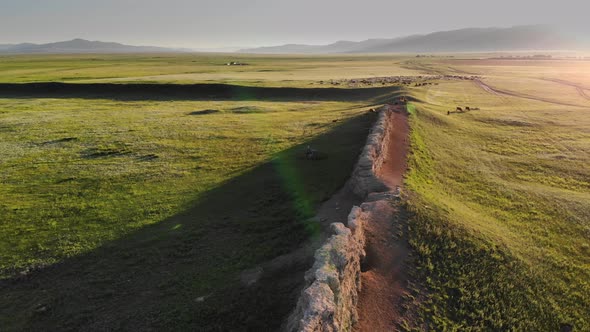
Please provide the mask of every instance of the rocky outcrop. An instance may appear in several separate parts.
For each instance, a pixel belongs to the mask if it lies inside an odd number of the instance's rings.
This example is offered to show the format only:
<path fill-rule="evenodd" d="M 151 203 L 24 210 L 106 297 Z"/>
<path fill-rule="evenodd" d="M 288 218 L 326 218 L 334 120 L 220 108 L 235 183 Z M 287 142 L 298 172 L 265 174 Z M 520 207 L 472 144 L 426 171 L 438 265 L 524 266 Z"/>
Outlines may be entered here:
<path fill-rule="evenodd" d="M 331 228 L 333 234 L 323 246 L 315 252 L 315 264 L 306 274 L 305 279 L 307 287 L 303 291 L 296 308 L 288 320 L 286 330 L 291 332 L 300 331 L 308 332 L 317 331 L 327 332 L 350 331 L 358 318 L 356 308 L 360 286 L 361 262 L 365 256 L 364 248 L 365 242 L 363 227 L 363 213 L 359 207 L 354 207 L 348 217 L 348 227 L 341 223 L 332 223 Z"/>
<path fill-rule="evenodd" d="M 384 148 L 388 143 L 388 135 L 391 112 L 387 106 L 383 106 L 380 110 L 377 121 L 373 127 L 352 174 L 351 178 L 348 184 L 354 193 L 360 197 L 366 197 L 369 193 L 385 191 L 389 188 L 377 177 L 378 172 L 382 165 L 385 157 L 384 152 Z"/>
<path fill-rule="evenodd" d="M 359 294 L 361 287 L 361 263 L 365 256 L 365 244 L 364 225 L 370 217 L 360 207 L 354 206 L 349 214 L 346 227 L 343 223 L 335 223 L 331 224 L 332 235 L 322 247 L 315 252 L 315 263 L 305 276 L 305 286 L 299 299 L 296 308 L 289 317 L 283 330 L 290 332 L 300 331 L 305 332 L 327 332 L 350 331 L 358 319 L 357 306 Z M 388 191 L 387 187 L 376 175 L 384 160 L 384 147 L 388 138 L 390 111 L 386 105 L 380 110 L 377 121 L 373 127 L 350 180 L 347 185 L 358 196 L 371 199 L 370 193 Z"/>

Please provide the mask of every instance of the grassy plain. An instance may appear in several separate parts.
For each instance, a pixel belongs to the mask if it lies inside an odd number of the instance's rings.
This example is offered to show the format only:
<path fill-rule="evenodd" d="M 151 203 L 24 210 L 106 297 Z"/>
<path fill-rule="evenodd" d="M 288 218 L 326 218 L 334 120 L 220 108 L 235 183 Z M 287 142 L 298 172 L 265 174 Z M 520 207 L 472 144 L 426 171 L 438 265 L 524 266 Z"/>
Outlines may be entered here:
<path fill-rule="evenodd" d="M 275 329 L 292 306 L 307 265 L 297 265 L 286 274 L 250 287 L 242 287 L 241 272 L 296 249 L 317 232 L 313 224 L 305 223 L 318 205 L 341 187 L 351 171 L 373 119 L 366 107 L 384 102 L 396 94 L 397 88 L 336 91 L 312 89 L 302 82 L 299 89 L 282 92 L 282 97 L 256 98 L 269 95 L 268 89 L 231 87 L 234 95 L 209 98 L 183 95 L 147 94 L 90 96 L 86 94 L 41 96 L 5 95 L 0 100 L 1 201 L 0 246 L 1 278 L 0 325 L 7 330 L 40 329 L 68 330 L 89 329 L 189 329 L 198 326 L 204 330 Z M 15 67 L 37 68 L 34 81 L 62 81 L 66 73 L 59 55 L 38 65 L 26 56 Z M 12 61 L 3 59 L 2 73 L 4 82 L 22 81 L 26 74 L 5 63 Z M 310 144 L 327 158 L 311 161 L 303 159 L 304 146 Z M 134 70 L 130 64 L 98 70 L 97 77 L 119 73 L 119 67 Z M 68 60 L 67 66 L 87 67 L 86 59 Z M 149 70 L 157 74 L 170 69 L 166 61 Z M 234 69 L 220 64 L 226 60 L 218 58 L 211 70 Z M 141 58 L 130 57 L 130 61 L 141 67 Z M 202 56 L 191 56 L 196 61 L 206 62 Z M 119 56 L 106 57 L 119 64 Z M 247 67 L 258 72 L 254 63 Z"/>
<path fill-rule="evenodd" d="M 259 87 L 296 87 L 300 93 L 290 99 L 264 100 L 245 95 L 222 99 L 148 97 L 142 98 L 5 96 L 0 99 L 0 214 L 1 297 L 0 324 L 10 330 L 33 329 L 188 329 L 197 326 L 204 330 L 274 329 L 289 309 L 306 265 L 251 288 L 240 287 L 239 272 L 296 248 L 314 233 L 304 221 L 318 204 L 332 194 L 347 178 L 372 120 L 363 110 L 401 93 L 412 96 L 412 152 L 406 182 L 411 215 L 408 236 L 415 257 L 414 288 L 407 305 L 418 312 L 416 325 L 437 330 L 526 330 L 553 331 L 567 323 L 581 330 L 589 330 L 590 230 L 590 101 L 590 62 L 570 60 L 484 60 L 469 56 L 418 58 L 398 56 L 319 56 L 162 55 L 60 56 L 18 56 L 1 58 L 0 82 L 20 83 L 54 81 L 78 83 L 119 82 L 152 83 L 221 83 Z M 358 88 L 364 91 L 319 91 L 318 80 L 424 74 L 476 74 L 491 87 L 508 93 L 493 93 L 470 81 L 443 81 L 424 87 Z M 310 163 L 299 158 L 302 148 L 309 142 L 329 154 L 328 158 Z M 457 106 L 479 107 L 477 111 L 446 115 Z M 224 66 L 229 61 L 247 62 L 248 66 Z M 205 114 L 197 112 L 210 109 L 220 112 Z"/>
<path fill-rule="evenodd" d="M 194 55 L 162 55 L 84 55 L 26 56 L 2 57 L 2 69 L 0 73 L 0 82 L 41 82 L 50 81 L 95 83 L 102 82 L 195 83 L 233 83 L 253 85 L 284 86 L 300 86 L 321 80 L 416 74 L 415 70 L 401 68 L 401 63 L 407 59 L 402 56 L 264 56 L 228 54 Z M 248 65 L 240 66 L 226 66 L 230 61 L 238 61 Z"/>
<path fill-rule="evenodd" d="M 590 327 L 590 192 L 590 103 L 576 87 L 545 79 L 566 80 L 585 89 L 590 86 L 590 63 L 575 61 L 458 61 L 446 60 L 426 64 L 438 71 L 468 72 L 484 76 L 485 82 L 498 89 L 515 93 L 510 95 L 491 93 L 474 82 L 454 82 L 431 87 L 413 89 L 415 113 L 412 119 L 412 144 L 411 169 L 406 179 L 409 191 L 408 205 L 414 215 L 409 236 L 417 255 L 418 275 L 429 295 L 417 291 L 413 296 L 421 300 L 422 323 L 436 330 L 500 330 L 553 331 L 568 325 L 582 332 Z M 457 106 L 477 107 L 481 110 L 446 115 Z M 550 99 L 555 102 L 537 101 L 533 98 Z"/>

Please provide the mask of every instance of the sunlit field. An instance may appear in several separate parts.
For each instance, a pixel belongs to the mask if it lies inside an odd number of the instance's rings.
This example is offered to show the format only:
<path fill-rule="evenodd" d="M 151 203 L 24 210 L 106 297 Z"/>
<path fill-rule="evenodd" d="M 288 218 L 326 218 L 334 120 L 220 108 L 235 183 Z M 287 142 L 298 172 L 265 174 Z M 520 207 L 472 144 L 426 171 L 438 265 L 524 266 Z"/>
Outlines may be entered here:
<path fill-rule="evenodd" d="M 318 234 L 318 226 L 309 221 L 317 207 L 344 185 L 376 116 L 366 111 L 402 95 L 411 96 L 411 151 L 404 195 L 410 215 L 407 237 L 412 248 L 412 283 L 406 302 L 410 326 L 435 330 L 499 330 L 554 331 L 569 324 L 582 332 L 590 328 L 590 111 L 590 60 L 486 60 L 488 55 L 449 55 L 426 58 L 411 56 L 264 56 L 166 55 L 0 56 L 0 83 L 64 82 L 71 83 L 132 83 L 161 84 L 224 84 L 231 95 L 115 93 L 109 90 L 92 93 L 92 85 L 77 94 L 32 90 L 16 93 L 0 92 L 0 330 L 162 330 L 186 330 L 197 326 L 205 330 L 275 330 L 292 307 L 309 264 L 303 263 L 254 287 L 244 287 L 240 273 L 296 249 Z M 482 81 L 444 80 L 422 87 L 395 84 L 332 86 L 329 80 L 399 75 L 478 75 Z M 302 156 L 308 144 L 322 152 L 325 158 L 308 161 Z M 453 112 L 457 106 L 475 109 L 468 112 Z M 245 66 L 226 66 L 230 61 L 241 61 Z"/>
<path fill-rule="evenodd" d="M 0 82 L 37 82 L 52 81 L 75 82 L 137 82 L 200 83 L 246 83 L 250 85 L 299 86 L 321 80 L 398 75 L 415 75 L 416 71 L 399 67 L 400 63 L 407 58 L 399 56 L 261 56 L 231 54 L 191 55 L 163 55 L 82 55 L 26 56 L 2 56 L 2 69 L 0 73 Z M 227 66 L 226 64 L 235 61 L 241 62 L 244 66 Z"/>
<path fill-rule="evenodd" d="M 31 90 L 32 96 L 3 94 L 0 100 L 1 201 L 0 262 L 1 279 L 0 325 L 10 330 L 37 329 L 71 330 L 101 328 L 188 328 L 201 325 L 213 330 L 237 329 L 245 325 L 264 330 L 276 329 L 293 305 L 308 263 L 291 266 L 288 274 L 273 276 L 273 282 L 246 288 L 239 279 L 242 272 L 300 247 L 318 233 L 318 225 L 308 221 L 317 206 L 345 184 L 375 116 L 366 111 L 395 97 L 398 87 L 348 90 L 318 90 L 301 83 L 301 88 L 284 91 L 263 88 L 213 87 L 228 92 L 211 97 L 181 93 L 143 92 L 92 95 L 93 87 L 82 93 L 43 95 L 43 89 Z M 303 153 L 308 144 L 325 156 L 319 160 L 306 160 Z M 39 68 L 50 68 L 60 62 L 59 56 Z M 46 76 L 35 80 L 60 82 L 60 77 Z M 74 66 L 86 67 L 85 60 L 70 60 Z M 213 71 L 225 60 L 217 57 Z M 3 76 L 12 70 L 3 66 Z M 196 61 L 205 61 L 203 57 L 193 56 Z M 23 77 L 13 73 L 15 80 Z"/>
<path fill-rule="evenodd" d="M 590 92 L 590 67 L 587 62 L 544 62 L 495 61 L 492 68 L 484 61 L 445 61 L 429 64 L 444 71 L 446 66 L 484 76 L 484 82 L 502 91 L 516 92 L 512 95 L 488 92 L 475 82 L 446 84 L 435 87 L 413 89 L 412 95 L 417 99 L 412 125 L 413 139 L 412 167 L 407 179 L 409 194 L 408 205 L 415 214 L 410 240 L 417 252 L 418 274 L 424 281 L 427 295 L 422 299 L 423 323 L 443 329 L 472 327 L 476 329 L 493 330 L 507 329 L 549 331 L 568 325 L 584 330 L 589 329 L 590 305 L 590 259 L 590 102 L 579 91 Z M 480 109 L 473 112 L 446 114 L 457 106 Z M 583 88 L 561 83 L 565 80 Z"/>

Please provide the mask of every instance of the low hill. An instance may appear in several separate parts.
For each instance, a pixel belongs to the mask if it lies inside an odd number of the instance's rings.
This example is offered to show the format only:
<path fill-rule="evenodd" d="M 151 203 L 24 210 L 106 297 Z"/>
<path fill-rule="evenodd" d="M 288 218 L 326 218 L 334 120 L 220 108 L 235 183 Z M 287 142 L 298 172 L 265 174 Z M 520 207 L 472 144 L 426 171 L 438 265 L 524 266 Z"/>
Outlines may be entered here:
<path fill-rule="evenodd" d="M 320 54 L 339 53 L 404 53 L 427 52 L 467 52 L 490 51 L 558 50 L 574 49 L 581 48 L 580 44 L 559 31 L 547 26 L 519 26 L 508 28 L 471 28 L 433 33 L 425 35 L 414 35 L 405 37 L 388 39 L 370 39 L 358 42 L 346 41 L 341 41 L 328 45 L 288 45 L 247 49 L 240 50 L 241 53 L 274 53 L 278 54 L 285 53 Z"/>
<path fill-rule="evenodd" d="M 74 39 L 74 40 L 51 43 L 43 44 L 35 44 L 29 43 L 0 45 L 0 53 L 26 54 L 45 53 L 132 53 L 161 52 L 181 52 L 187 50 L 148 46 L 133 46 L 110 42 L 92 41 L 81 39 Z"/>

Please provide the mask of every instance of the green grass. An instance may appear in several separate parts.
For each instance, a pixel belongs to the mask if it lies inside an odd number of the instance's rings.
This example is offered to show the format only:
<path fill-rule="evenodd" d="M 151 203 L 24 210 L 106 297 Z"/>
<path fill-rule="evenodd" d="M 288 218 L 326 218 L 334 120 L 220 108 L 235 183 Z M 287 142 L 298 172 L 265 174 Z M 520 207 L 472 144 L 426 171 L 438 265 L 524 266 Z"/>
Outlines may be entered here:
<path fill-rule="evenodd" d="M 322 133 L 337 125 L 333 120 L 345 120 L 358 114 L 358 109 L 352 105 L 337 102 L 314 105 L 298 103 L 242 102 L 116 102 L 105 100 L 4 100 L 0 101 L 2 132 L 2 196 L 1 209 L 3 213 L 0 269 L 5 277 L 7 271 L 57 262 L 62 258 L 82 253 L 131 230 L 165 219 L 195 201 L 202 194 L 250 168 L 267 161 L 275 154 Z M 263 114 L 234 114 L 236 108 L 256 108 L 265 109 Z M 222 111 L 216 114 L 190 115 L 191 111 L 214 108 Z"/>
<path fill-rule="evenodd" d="M 373 69 L 390 66 L 392 59 L 285 57 L 247 57 L 196 55 L 3 56 L 0 81 L 17 83 L 52 81 L 78 82 L 234 83 L 222 98 L 183 93 L 170 95 L 152 87 L 150 95 L 137 90 L 115 94 L 91 91 L 47 94 L 45 90 L 26 95 L 5 95 L 0 101 L 0 215 L 0 326 L 7 330 L 147 329 L 187 330 L 199 326 L 207 330 L 275 330 L 293 306 L 309 262 L 295 262 L 247 288 L 239 280 L 241 272 L 296 249 L 318 232 L 318 226 L 307 221 L 318 206 L 344 184 L 362 147 L 373 118 L 365 109 L 395 96 L 397 89 L 324 90 L 308 83 L 341 75 L 339 60 L 351 67 L 362 64 L 356 75 L 368 77 Z M 313 162 L 302 158 L 307 143 L 327 157 Z M 236 67 L 223 66 L 229 60 L 248 62 L 250 66 Z M 279 91 L 278 98 L 268 86 L 298 88 Z"/>
<path fill-rule="evenodd" d="M 239 272 L 295 249 L 313 235 L 317 228 L 305 222 L 319 204 L 343 185 L 360 151 L 373 118 L 365 109 L 375 101 L 344 102 L 338 101 L 313 102 L 223 101 L 119 101 L 99 99 L 1 99 L 0 104 L 1 177 L 0 270 L 2 276 L 0 310 L 0 325 L 9 330 L 36 329 L 124 328 L 128 324 L 144 328 L 188 329 L 192 326 L 204 326 L 212 330 L 238 329 L 244 325 L 266 329 L 276 328 L 291 307 L 307 266 L 296 265 L 289 275 L 277 276 L 275 280 L 247 289 L 239 285 Z M 327 155 L 323 160 L 309 161 L 302 158 L 305 144 L 310 144 Z M 201 114 L 197 111 L 210 109 L 219 112 Z M 194 300 L 203 296 L 208 299 L 202 303 Z M 237 316 L 228 321 L 224 315 Z"/>
<path fill-rule="evenodd" d="M 590 67 L 585 61 L 487 62 L 444 57 L 420 59 L 398 56 L 107 55 L 1 56 L 0 82 L 19 83 L 53 81 L 76 83 L 116 82 L 153 83 L 226 83 L 250 87 L 234 89 L 235 95 L 216 99 L 190 95 L 82 93 L 5 96 L 0 101 L 0 321 L 1 330 L 194 330 L 275 330 L 292 307 L 309 264 L 296 261 L 248 288 L 239 282 L 239 273 L 297 248 L 318 231 L 308 220 L 318 205 L 340 187 L 350 173 L 373 118 L 363 111 L 402 93 L 411 95 L 412 150 L 406 182 L 406 205 L 410 216 L 407 236 L 413 252 L 413 286 L 407 304 L 416 320 L 408 324 L 433 330 L 499 330 L 554 331 L 566 323 L 581 331 L 589 330 L 590 230 L 590 136 L 589 107 L 562 106 L 589 104 L 575 88 L 544 79 L 564 79 L 589 88 Z M 555 103 L 490 94 L 471 82 L 444 81 L 425 87 L 332 91 L 314 83 L 321 80 L 430 73 L 477 74 L 494 87 L 521 95 L 542 97 Z M 300 155 L 309 142 L 328 157 L 317 161 L 305 161 Z M 481 110 L 447 116 L 448 110 L 467 105 Z M 291 87 L 299 90 L 282 90 L 281 98 L 269 97 L 269 87 Z M 249 66 L 223 66 L 228 61 L 247 62 Z"/>
<path fill-rule="evenodd" d="M 321 80 L 396 75 L 413 75 L 417 71 L 400 68 L 400 63 L 406 58 L 401 56 L 282 56 L 245 55 L 233 54 L 209 54 L 101 55 L 56 55 L 0 56 L 0 82 L 14 83 L 57 81 L 64 82 L 102 82 L 215 83 L 232 83 L 262 86 L 303 86 Z M 248 66 L 225 66 L 231 61 L 247 62 Z"/>
<path fill-rule="evenodd" d="M 569 107 L 511 97 L 491 95 L 471 82 L 459 83 L 446 83 L 434 88 L 413 90 L 415 114 L 412 118 L 412 152 L 407 182 L 409 192 L 407 206 L 411 214 L 409 240 L 416 255 L 416 269 L 414 275 L 421 286 L 416 288 L 412 297 L 419 304 L 420 324 L 436 330 L 497 330 L 556 331 L 563 324 L 568 324 L 581 331 L 590 329 L 590 285 L 589 244 L 590 228 L 590 135 L 589 108 Z M 445 111 L 454 109 L 456 105 L 478 107 L 482 110 L 447 116 Z M 571 102 L 582 102 L 578 96 L 571 94 Z M 505 87 L 514 89 L 514 84 Z"/>

